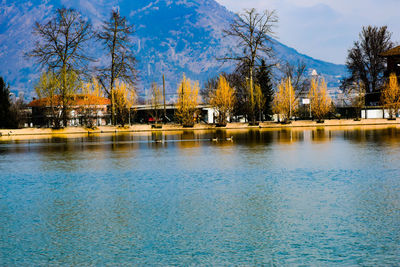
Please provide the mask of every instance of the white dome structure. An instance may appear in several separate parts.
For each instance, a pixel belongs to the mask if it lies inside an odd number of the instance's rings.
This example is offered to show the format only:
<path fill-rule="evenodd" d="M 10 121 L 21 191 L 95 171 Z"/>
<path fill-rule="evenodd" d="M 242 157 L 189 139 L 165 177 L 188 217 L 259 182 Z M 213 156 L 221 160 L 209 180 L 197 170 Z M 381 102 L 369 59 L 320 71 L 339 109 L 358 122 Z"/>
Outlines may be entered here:
<path fill-rule="evenodd" d="M 318 74 L 316 70 L 314 69 L 313 68 L 311 75 L 314 76 L 318 76 Z"/>

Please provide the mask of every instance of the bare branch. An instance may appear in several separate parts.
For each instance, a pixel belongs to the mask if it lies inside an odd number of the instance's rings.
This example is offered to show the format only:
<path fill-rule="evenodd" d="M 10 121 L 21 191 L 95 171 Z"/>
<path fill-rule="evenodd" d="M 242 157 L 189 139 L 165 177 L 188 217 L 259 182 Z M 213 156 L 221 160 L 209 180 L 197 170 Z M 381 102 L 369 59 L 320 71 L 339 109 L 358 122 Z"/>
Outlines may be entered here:
<path fill-rule="evenodd" d="M 126 18 L 121 16 L 118 11 L 113 10 L 109 20 L 104 22 L 101 31 L 97 33 L 97 40 L 102 42 L 109 57 L 109 62 L 106 67 L 98 68 L 97 70 L 99 79 L 102 85 L 104 90 L 111 99 L 111 97 L 117 80 L 120 80 L 131 85 L 135 84 L 137 74 L 135 67 L 136 60 L 131 49 L 131 34 L 133 34 L 133 26 L 128 24 Z M 112 118 L 114 125 L 116 122 L 114 115 L 114 104 L 111 100 L 112 112 Z"/>

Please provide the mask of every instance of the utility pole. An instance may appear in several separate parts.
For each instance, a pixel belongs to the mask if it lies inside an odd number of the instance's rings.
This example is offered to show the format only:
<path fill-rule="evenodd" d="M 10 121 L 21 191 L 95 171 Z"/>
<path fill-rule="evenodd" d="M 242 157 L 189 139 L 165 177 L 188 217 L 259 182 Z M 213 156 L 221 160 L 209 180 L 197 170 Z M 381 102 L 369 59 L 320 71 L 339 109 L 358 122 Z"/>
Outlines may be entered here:
<path fill-rule="evenodd" d="M 165 87 L 165 76 L 163 73 L 163 96 L 164 112 L 164 118 L 165 120 L 167 116 L 166 115 L 166 102 Z"/>
<path fill-rule="evenodd" d="M 254 94 L 253 77 L 253 70 L 251 66 L 250 68 L 250 89 L 251 105 L 251 112 L 252 120 L 251 122 L 254 126 L 255 122 L 255 118 L 254 101 Z"/>
<path fill-rule="evenodd" d="M 181 96 L 182 106 L 183 106 L 184 92 L 184 83 L 182 80 Z"/>
<path fill-rule="evenodd" d="M 289 91 L 289 120 L 291 120 L 292 114 L 291 116 L 292 111 L 292 107 L 291 106 L 292 102 L 291 99 L 292 95 L 291 92 L 291 88 Z"/>
<path fill-rule="evenodd" d="M 131 106 L 129 106 L 129 126 L 131 126 Z"/>

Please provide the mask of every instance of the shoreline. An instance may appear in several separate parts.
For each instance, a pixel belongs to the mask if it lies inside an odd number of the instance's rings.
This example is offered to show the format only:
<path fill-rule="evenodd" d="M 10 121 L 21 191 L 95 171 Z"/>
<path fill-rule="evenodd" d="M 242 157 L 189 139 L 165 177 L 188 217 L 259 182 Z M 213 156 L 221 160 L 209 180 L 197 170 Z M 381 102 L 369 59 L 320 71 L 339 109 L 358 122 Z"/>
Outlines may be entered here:
<path fill-rule="evenodd" d="M 323 123 L 318 123 L 315 121 L 294 121 L 290 124 L 282 124 L 274 122 L 263 122 L 258 125 L 260 126 L 249 126 L 248 123 L 228 123 L 226 127 L 216 127 L 215 125 L 201 124 L 197 124 L 191 128 L 186 128 L 176 124 L 168 124 L 162 125 L 162 128 L 152 128 L 151 125 L 143 124 L 136 124 L 129 126 L 122 127 L 114 126 L 100 126 L 95 129 L 91 129 L 83 127 L 69 127 L 57 130 L 49 128 L 33 128 L 11 129 L 0 129 L 0 140 L 18 136 L 38 136 L 45 135 L 49 136 L 64 135 L 95 134 L 111 134 L 124 133 L 157 132 L 180 131 L 219 130 L 225 130 L 260 129 L 269 129 L 306 128 L 316 128 L 338 126 L 400 126 L 400 120 L 374 119 L 362 119 L 361 121 L 347 120 L 327 120 Z"/>

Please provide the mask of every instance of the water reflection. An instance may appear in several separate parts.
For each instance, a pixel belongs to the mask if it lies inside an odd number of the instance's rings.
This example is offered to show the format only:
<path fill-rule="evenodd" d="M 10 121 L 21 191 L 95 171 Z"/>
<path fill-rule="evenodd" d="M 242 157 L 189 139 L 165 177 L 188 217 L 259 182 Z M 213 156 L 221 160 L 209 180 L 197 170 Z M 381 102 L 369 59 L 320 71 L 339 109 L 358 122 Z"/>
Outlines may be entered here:
<path fill-rule="evenodd" d="M 74 138 L 49 138 L 33 140 L 3 141 L 0 145 L 0 243 L 1 265 L 259 265 L 396 265 L 400 260 L 400 171 L 397 165 L 400 159 L 399 128 L 333 127 L 277 130 L 246 130 L 186 131 L 78 136 Z M 233 135 L 233 141 L 226 140 Z"/>
<path fill-rule="evenodd" d="M 232 142 L 224 142 L 233 137 L 234 143 L 244 143 L 247 145 L 252 145 L 269 144 L 273 142 L 285 144 L 293 144 L 310 140 L 317 142 L 329 142 L 333 139 L 343 139 L 351 142 L 358 143 L 372 142 L 380 144 L 389 143 L 397 143 L 400 139 L 400 128 L 396 127 L 380 127 L 340 127 L 283 129 L 279 130 L 274 129 L 228 130 L 219 129 L 213 131 L 209 130 L 201 131 L 179 131 L 163 132 L 157 131 L 153 132 L 108 134 L 93 134 L 89 135 L 62 137 L 58 136 L 54 137 L 36 137 L 36 139 L 20 139 L 12 140 L 0 139 L 0 153 L 25 153 L 30 150 L 61 152 L 66 152 L 80 149 L 85 150 L 89 149 L 95 151 L 109 145 L 113 150 L 138 148 L 144 144 L 146 148 L 151 147 L 158 148 L 163 146 L 152 146 L 153 143 L 163 144 L 168 143 L 177 145 L 186 148 L 193 146 L 208 145 L 208 140 L 217 139 L 220 143 L 215 142 L 214 145 L 219 144 L 228 145 Z"/>
<path fill-rule="evenodd" d="M 332 134 L 330 130 L 326 130 L 323 128 L 317 128 L 317 129 L 312 131 L 312 140 L 316 142 L 326 142 L 331 140 L 332 138 Z"/>
<path fill-rule="evenodd" d="M 348 140 L 352 142 L 359 143 L 372 142 L 381 145 L 386 143 L 390 143 L 394 144 L 400 141 L 400 129 L 397 127 L 392 127 L 378 128 L 374 127 L 370 129 L 357 128 L 352 130 L 344 130 L 343 136 L 345 140 Z"/>

